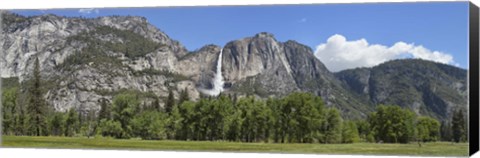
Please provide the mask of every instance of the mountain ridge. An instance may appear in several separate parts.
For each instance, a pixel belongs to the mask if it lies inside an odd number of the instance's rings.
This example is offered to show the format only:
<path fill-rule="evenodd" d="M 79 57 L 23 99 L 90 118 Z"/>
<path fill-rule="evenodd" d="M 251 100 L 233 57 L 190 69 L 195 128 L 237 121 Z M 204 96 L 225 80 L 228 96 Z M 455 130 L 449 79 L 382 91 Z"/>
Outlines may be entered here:
<path fill-rule="evenodd" d="M 152 102 L 155 97 L 165 98 L 171 89 L 177 99 L 181 91 L 186 89 L 194 100 L 201 97 L 199 88 L 211 88 L 219 53 L 223 48 L 222 67 L 221 71 L 226 83 L 224 93 L 240 95 L 254 95 L 260 98 L 283 96 L 296 91 L 309 92 L 322 97 L 327 106 L 337 107 L 345 118 L 350 119 L 364 117 L 379 104 L 396 104 L 416 110 L 417 114 L 433 116 L 440 119 L 446 119 L 450 114 L 451 108 L 466 105 L 463 100 L 466 96 L 466 70 L 453 68 L 449 65 L 440 65 L 434 66 L 428 61 L 411 66 L 406 70 L 397 63 L 391 61 L 369 68 L 350 69 L 339 72 L 330 72 L 320 60 L 314 56 L 312 48 L 292 40 L 281 42 L 276 40 L 273 34 L 266 32 L 261 32 L 252 36 L 230 41 L 223 46 L 210 44 L 190 52 L 178 41 L 172 39 L 159 29 L 148 23 L 147 18 L 132 16 L 112 16 L 87 19 L 62 17 L 54 15 L 46 15 L 35 17 L 27 17 L 3 13 L 8 25 L 2 29 L 5 33 L 3 44 L 3 53 L 0 64 L 4 68 L 1 74 L 3 78 L 18 77 L 21 81 L 28 78 L 31 67 L 32 56 L 37 56 L 42 64 L 42 73 L 49 82 L 54 83 L 44 96 L 60 112 L 73 107 L 82 111 L 99 110 L 98 100 L 103 99 L 111 100 L 116 92 L 129 89 L 152 95 L 143 102 Z M 440 79 L 437 87 L 426 84 L 419 84 L 407 78 L 402 78 L 405 82 L 395 82 L 395 77 L 409 74 L 413 77 L 426 78 L 432 80 L 436 78 Z M 417 94 L 422 98 L 415 98 L 413 102 L 400 100 L 404 96 L 388 95 L 395 92 L 387 90 L 390 84 L 397 89 L 403 89 L 402 84 L 408 85 L 405 93 L 396 93 L 401 95 Z M 402 70 L 402 74 L 388 75 L 392 70 Z M 408 63 L 413 59 L 403 59 Z M 445 95 L 454 92 L 455 96 Z M 422 70 L 416 70 L 419 65 Z M 427 74 L 431 76 L 421 76 Z"/>

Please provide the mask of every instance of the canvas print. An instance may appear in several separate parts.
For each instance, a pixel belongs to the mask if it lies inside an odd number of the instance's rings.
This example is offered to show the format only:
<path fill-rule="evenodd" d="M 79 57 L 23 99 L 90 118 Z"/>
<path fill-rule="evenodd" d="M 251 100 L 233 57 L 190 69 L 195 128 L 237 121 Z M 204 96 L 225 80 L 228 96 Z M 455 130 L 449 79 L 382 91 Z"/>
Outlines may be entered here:
<path fill-rule="evenodd" d="M 466 156 L 468 152 L 468 2 L 429 2 L 421 3 L 314 4 L 302 5 L 217 6 L 121 8 L 50 9 L 44 10 L 1 10 L 0 67 L 2 98 L 2 147 L 192 151 L 326 154 L 376 155 Z"/>

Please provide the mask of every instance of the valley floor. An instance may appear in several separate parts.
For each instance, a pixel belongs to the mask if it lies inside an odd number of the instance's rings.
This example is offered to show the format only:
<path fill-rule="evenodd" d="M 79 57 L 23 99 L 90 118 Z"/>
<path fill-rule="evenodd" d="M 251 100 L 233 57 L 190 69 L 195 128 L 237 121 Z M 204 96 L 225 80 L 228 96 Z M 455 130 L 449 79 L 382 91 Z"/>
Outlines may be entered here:
<path fill-rule="evenodd" d="M 2 147 L 23 147 L 46 148 L 72 148 L 95 149 L 120 149 L 143 150 L 159 150 L 182 151 L 211 151 L 234 152 L 251 152 L 274 153 L 301 153 L 324 154 L 344 154 L 379 155 L 408 155 L 443 156 L 467 156 L 468 150 L 468 143 L 454 143 L 446 142 L 424 143 L 421 148 L 417 143 L 403 144 L 387 144 L 365 143 L 341 144 L 286 144 L 264 143 L 217 142 L 201 141 L 178 141 L 164 140 L 158 141 L 152 140 L 128 139 L 98 138 L 74 137 L 41 137 L 19 136 L 2 136 Z"/>

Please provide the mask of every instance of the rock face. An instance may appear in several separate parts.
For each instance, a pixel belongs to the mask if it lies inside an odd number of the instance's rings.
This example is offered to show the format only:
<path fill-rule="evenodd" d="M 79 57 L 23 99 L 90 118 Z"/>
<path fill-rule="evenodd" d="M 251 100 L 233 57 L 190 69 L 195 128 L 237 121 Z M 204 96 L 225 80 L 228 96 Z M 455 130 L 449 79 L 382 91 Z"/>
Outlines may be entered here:
<path fill-rule="evenodd" d="M 224 64 L 222 65 L 225 79 L 226 82 L 230 82 L 234 85 L 239 84 L 239 82 L 249 82 L 260 85 L 264 89 L 255 91 L 253 92 L 262 93 L 266 93 L 263 95 L 274 94 L 285 94 L 293 91 L 298 90 L 294 81 L 294 78 L 291 73 L 291 69 L 285 54 L 284 47 L 282 43 L 276 41 L 271 34 L 265 33 L 261 33 L 251 37 L 227 43 L 223 51 L 223 58 Z"/>
<path fill-rule="evenodd" d="M 297 91 L 311 92 L 322 97 L 328 106 L 334 106 L 340 109 L 345 116 L 363 117 L 368 112 L 373 110 L 364 103 L 360 102 L 352 96 L 342 87 L 340 83 L 313 54 L 312 49 L 295 41 L 279 42 L 275 39 L 273 35 L 268 33 L 260 33 L 252 37 L 245 38 L 227 43 L 223 50 L 223 71 L 226 82 L 232 85 L 226 92 L 247 95 L 256 95 L 263 98 L 274 96 L 284 96 Z"/>
<path fill-rule="evenodd" d="M 195 89 L 195 83 L 186 79 L 172 85 L 168 85 L 175 80 L 174 75 L 165 75 L 161 73 L 175 73 L 179 58 L 187 55 L 187 50 L 178 42 L 172 39 L 152 25 L 147 23 L 146 18 L 129 16 L 125 17 L 120 16 L 102 17 L 93 19 L 73 18 L 60 17 L 55 15 L 47 15 L 26 17 L 6 12 L 2 12 L 3 30 L 2 52 L 0 62 L 2 78 L 18 77 L 21 82 L 29 78 L 34 58 L 38 57 L 41 64 L 42 76 L 49 82 L 58 83 L 44 96 L 57 110 L 64 111 L 72 107 L 79 109 L 98 110 L 97 100 L 101 98 L 111 99 L 112 95 L 98 94 L 101 93 L 113 92 L 123 89 L 134 89 L 143 92 L 152 92 L 159 96 L 166 96 L 169 88 L 187 89 L 194 98 L 199 96 Z M 139 57 L 130 58 L 123 52 L 102 45 L 95 47 L 94 51 L 101 50 L 104 56 L 87 56 L 85 52 L 92 50 L 95 42 L 102 42 L 102 44 L 128 44 L 131 37 L 139 38 L 159 46 L 146 52 Z M 71 63 L 74 57 L 81 60 Z M 95 58 L 106 59 L 103 61 L 92 60 Z M 105 28 L 113 30 L 104 32 Z M 156 72 L 148 74 L 150 70 Z"/>
<path fill-rule="evenodd" d="M 371 68 L 360 68 L 342 71 L 335 74 L 344 84 L 346 88 L 364 100 L 368 100 L 374 104 L 391 104 L 398 105 L 412 109 L 418 114 L 423 115 L 429 115 L 440 119 L 444 119 L 451 115 L 452 109 L 458 107 L 466 107 L 468 99 L 467 88 L 467 71 L 462 69 L 443 64 L 417 59 L 409 59 L 405 60 L 396 60 L 387 62 Z"/>
<path fill-rule="evenodd" d="M 64 17 L 49 15 L 26 17 L 2 11 L 3 24 L 2 53 L 0 57 L 1 78 L 18 78 L 19 83 L 29 81 L 33 60 L 39 58 L 46 89 L 45 98 L 56 110 L 64 111 L 70 108 L 75 108 L 82 111 L 99 111 L 99 100 L 106 99 L 110 101 L 117 94 L 123 91 L 136 91 L 150 97 L 143 102 L 151 102 L 153 98 L 166 98 L 170 89 L 178 99 L 181 90 L 187 90 L 191 99 L 195 100 L 201 97 L 199 90 L 213 88 L 212 79 L 215 75 L 219 53 L 223 48 L 222 65 L 221 71 L 225 80 L 224 93 L 240 95 L 252 95 L 261 98 L 285 96 L 292 92 L 300 91 L 309 92 L 321 96 L 328 106 L 340 109 L 344 118 L 360 118 L 374 110 L 377 104 L 396 104 L 414 109 L 417 113 L 444 119 L 449 115 L 450 108 L 457 106 L 466 106 L 466 70 L 425 61 L 409 60 L 392 61 L 372 68 L 361 68 L 334 73 L 327 70 L 323 63 L 314 56 L 311 48 L 294 41 L 281 42 L 276 40 L 273 35 L 265 32 L 229 42 L 225 46 L 207 45 L 197 50 L 189 52 L 179 42 L 169 38 L 166 34 L 147 22 L 146 18 L 131 16 L 117 16 L 101 17 L 92 19 Z M 414 98 L 409 101 L 404 98 Z"/>

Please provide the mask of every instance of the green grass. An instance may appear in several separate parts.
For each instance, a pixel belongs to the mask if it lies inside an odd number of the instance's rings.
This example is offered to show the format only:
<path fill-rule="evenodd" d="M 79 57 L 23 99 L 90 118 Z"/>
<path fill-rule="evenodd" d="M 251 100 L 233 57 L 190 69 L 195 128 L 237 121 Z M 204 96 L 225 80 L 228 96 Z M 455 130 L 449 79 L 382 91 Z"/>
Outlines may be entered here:
<path fill-rule="evenodd" d="M 343 144 L 285 144 L 263 143 L 216 142 L 202 141 L 174 141 L 168 140 L 156 141 L 133 139 L 126 140 L 109 138 L 62 137 L 41 137 L 19 136 L 2 136 L 2 147 L 26 147 L 49 148 L 73 148 L 96 149 L 120 149 L 143 150 L 164 150 L 187 151 L 217 151 L 240 152 L 255 152 L 278 153 L 303 153 L 326 154 L 353 154 L 384 155 L 417 155 L 440 156 L 467 156 L 468 150 L 468 143 L 458 143 L 453 144 L 449 142 L 424 143 L 420 148 L 417 143 L 407 144 L 385 144 L 365 143 Z"/>

